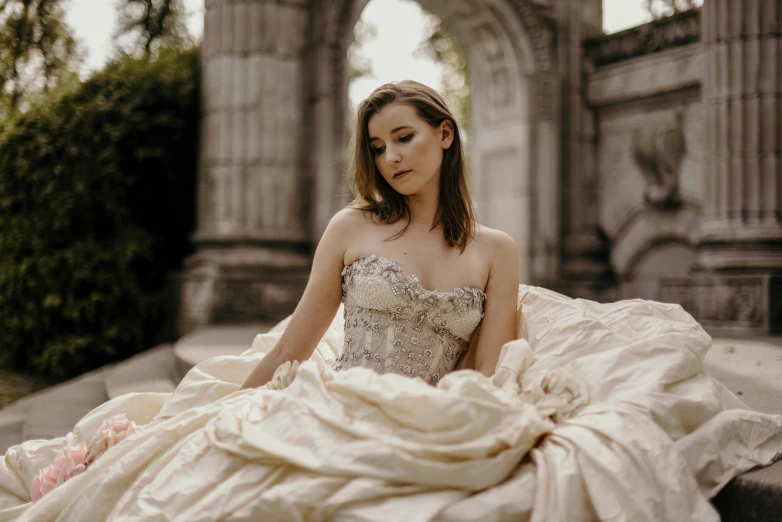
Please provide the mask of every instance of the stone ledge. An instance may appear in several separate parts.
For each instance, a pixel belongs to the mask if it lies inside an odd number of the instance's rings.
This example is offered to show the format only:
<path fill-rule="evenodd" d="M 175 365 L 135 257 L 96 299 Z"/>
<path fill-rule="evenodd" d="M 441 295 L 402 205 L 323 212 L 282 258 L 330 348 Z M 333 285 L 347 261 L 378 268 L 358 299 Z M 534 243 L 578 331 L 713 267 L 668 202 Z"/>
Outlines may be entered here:
<path fill-rule="evenodd" d="M 712 347 L 706 357 L 705 365 L 708 372 L 752 409 L 769 413 L 782 413 L 782 336 L 749 339 L 714 338 Z M 735 478 L 713 499 L 712 503 L 719 511 L 723 522 L 779 522 L 782 511 L 782 459 L 768 466 L 749 471 Z"/>
<path fill-rule="evenodd" d="M 587 39 L 584 44 L 587 57 L 596 68 L 619 62 L 635 57 L 642 56 L 668 49 L 699 42 L 701 38 L 701 29 L 700 8 L 695 8 L 684 12 L 612 34 Z"/>
<path fill-rule="evenodd" d="M 615 64 L 590 74 L 587 87 L 587 98 L 593 106 L 603 107 L 640 99 L 644 99 L 699 87 L 702 81 L 704 64 L 698 43 L 667 50 L 654 55 L 636 57 L 631 60 Z"/>
<path fill-rule="evenodd" d="M 251 348 L 254 339 L 257 334 L 268 332 L 275 324 L 269 323 L 251 323 L 249 324 L 227 325 L 213 325 L 199 329 L 181 338 L 174 346 L 174 351 L 177 361 L 180 377 L 177 383 L 192 368 L 201 362 L 212 357 L 220 355 L 238 355 Z"/>
<path fill-rule="evenodd" d="M 178 371 L 172 345 L 166 344 L 141 352 L 118 364 L 105 378 L 105 385 L 106 393 L 109 399 L 131 392 L 173 392 L 179 380 Z"/>
<path fill-rule="evenodd" d="M 168 379 L 147 379 L 112 388 L 109 394 L 109 399 L 130 393 L 173 393 L 176 388 L 176 384 L 172 381 Z"/>
<path fill-rule="evenodd" d="M 779 291 L 782 287 L 782 272 L 774 271 L 763 272 L 747 270 L 739 273 L 726 273 L 702 271 L 692 272 L 689 278 L 664 278 L 660 280 L 659 300 L 680 304 L 710 333 L 725 336 L 737 335 L 746 336 L 754 335 L 759 336 L 782 333 L 782 307 L 780 303 Z"/>

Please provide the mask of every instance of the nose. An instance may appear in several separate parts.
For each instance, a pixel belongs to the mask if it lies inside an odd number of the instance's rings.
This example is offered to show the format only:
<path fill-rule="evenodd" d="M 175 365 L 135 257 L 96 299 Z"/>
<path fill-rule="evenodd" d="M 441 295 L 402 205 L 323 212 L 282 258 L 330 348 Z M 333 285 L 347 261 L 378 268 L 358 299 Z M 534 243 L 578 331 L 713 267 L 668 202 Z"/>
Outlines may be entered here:
<path fill-rule="evenodd" d="M 396 149 L 388 149 L 387 147 L 386 153 L 386 157 L 388 162 L 392 164 L 396 164 L 400 162 L 401 160 L 401 155 L 394 150 Z"/>

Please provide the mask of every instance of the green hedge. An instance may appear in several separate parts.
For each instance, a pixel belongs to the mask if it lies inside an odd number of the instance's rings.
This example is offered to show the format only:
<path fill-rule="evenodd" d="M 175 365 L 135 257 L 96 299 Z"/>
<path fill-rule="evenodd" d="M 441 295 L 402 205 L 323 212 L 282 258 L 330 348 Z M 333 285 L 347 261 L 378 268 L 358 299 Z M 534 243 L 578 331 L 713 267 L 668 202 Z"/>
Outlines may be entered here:
<path fill-rule="evenodd" d="M 78 86 L 53 95 L 13 120 L 4 122 L 0 131 L 0 364 L 65 379 L 144 350 L 161 340 L 167 321 L 163 299 L 166 275 L 180 267 L 182 260 L 190 251 L 189 237 L 194 227 L 198 147 L 200 67 L 197 48 L 183 52 L 163 49 L 154 61 L 125 59 L 112 63 Z"/>

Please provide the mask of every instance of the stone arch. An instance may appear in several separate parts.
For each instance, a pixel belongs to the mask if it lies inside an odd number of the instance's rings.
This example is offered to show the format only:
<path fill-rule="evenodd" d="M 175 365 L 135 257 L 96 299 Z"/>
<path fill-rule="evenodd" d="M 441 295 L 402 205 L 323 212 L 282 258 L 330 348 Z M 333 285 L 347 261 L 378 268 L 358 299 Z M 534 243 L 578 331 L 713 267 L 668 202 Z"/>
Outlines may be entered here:
<path fill-rule="evenodd" d="M 641 299 L 661 300 L 662 281 L 670 279 L 679 279 L 687 277 L 691 266 L 695 261 L 696 254 L 695 245 L 690 238 L 672 235 L 658 237 L 646 244 L 646 250 L 640 253 L 633 259 L 632 263 L 620 277 L 617 298 L 622 299 L 643 298 Z"/>
<path fill-rule="evenodd" d="M 613 240 L 613 247 L 611 253 L 611 264 L 616 274 L 623 278 L 632 276 L 640 260 L 657 245 L 670 242 L 676 242 L 693 248 L 697 243 L 699 230 L 698 226 L 700 217 L 699 207 L 694 205 L 687 205 L 677 214 L 656 212 L 651 210 L 644 210 L 637 213 L 625 223 L 620 232 Z"/>
<path fill-rule="evenodd" d="M 524 0 L 418 0 L 422 7 L 442 18 L 465 51 L 473 82 L 473 137 L 471 190 L 481 222 L 509 233 L 519 246 L 521 280 L 526 283 L 551 284 L 559 266 L 561 198 L 559 155 L 561 151 L 556 83 L 552 63 L 550 15 L 538 5 Z M 307 111 L 310 131 L 309 141 L 313 146 L 308 172 L 311 183 L 311 235 L 317 242 L 331 216 L 350 200 L 344 177 L 347 164 L 345 154 L 348 138 L 345 117 L 348 87 L 346 71 L 347 51 L 355 24 L 369 0 L 324 0 L 314 12 L 309 60 L 310 70 L 314 72 Z"/>

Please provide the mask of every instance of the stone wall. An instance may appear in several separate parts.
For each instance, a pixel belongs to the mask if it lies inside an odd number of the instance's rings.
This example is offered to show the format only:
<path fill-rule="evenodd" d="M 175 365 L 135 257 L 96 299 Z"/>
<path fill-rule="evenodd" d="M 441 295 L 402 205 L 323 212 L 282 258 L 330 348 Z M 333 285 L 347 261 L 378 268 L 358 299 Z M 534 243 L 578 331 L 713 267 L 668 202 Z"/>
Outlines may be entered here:
<path fill-rule="evenodd" d="M 331 216 L 349 201 L 346 179 L 348 136 L 346 121 L 348 81 L 347 49 L 353 38 L 353 28 L 368 0 L 206 0 L 203 52 L 203 111 L 197 230 L 193 236 L 196 252 L 187 260 L 181 285 L 180 330 L 181 334 L 210 323 L 272 322 L 292 313 L 306 286 L 313 253 Z M 569 110 L 572 127 L 560 122 L 561 87 L 574 99 L 581 93 L 579 51 L 582 38 L 600 24 L 600 0 L 560 0 L 555 4 L 538 0 L 419 0 L 422 6 L 441 18 L 464 47 L 473 84 L 473 132 L 471 192 L 482 223 L 507 231 L 518 243 L 521 281 L 549 286 L 557 280 L 560 248 L 560 159 L 564 139 L 569 151 L 581 151 L 581 110 Z M 569 73 L 575 78 L 566 84 L 561 78 L 557 52 L 567 48 Z M 557 19 L 566 30 L 556 33 Z"/>
<path fill-rule="evenodd" d="M 779 73 L 782 11 L 778 0 L 707 2 L 702 8 L 609 36 L 601 35 L 601 0 L 420 0 L 421 5 L 442 18 L 465 49 L 475 91 L 471 189 L 481 221 L 512 234 L 519 248 L 521 282 L 554 288 L 571 296 L 602 300 L 636 297 L 681 302 L 708 327 L 727 325 L 744 333 L 782 330 L 782 127 L 782 77 Z M 180 332 L 217 322 L 274 321 L 292 312 L 305 287 L 313 251 L 330 217 L 348 201 L 344 179 L 348 133 L 344 117 L 348 86 L 346 57 L 354 26 L 367 0 L 207 0 L 203 52 L 203 112 L 196 251 L 187 262 L 181 287 Z"/>
<path fill-rule="evenodd" d="M 612 35 L 586 41 L 587 99 L 596 116 L 599 228 L 609 246 L 609 264 L 616 281 L 614 298 L 638 297 L 680 303 L 713 333 L 768 334 L 782 331 L 782 129 L 780 54 L 782 7 L 777 0 L 758 0 L 754 2 L 706 2 L 703 8 Z"/>
<path fill-rule="evenodd" d="M 697 10 L 685 14 L 586 42 L 588 80 L 587 101 L 594 108 L 597 128 L 598 224 L 610 246 L 609 262 L 616 279 L 614 298 L 633 298 L 660 299 L 659 283 L 662 278 L 674 276 L 686 277 L 693 267 L 704 198 L 701 137 L 702 125 L 701 81 L 703 67 L 699 44 L 700 29 Z"/>

